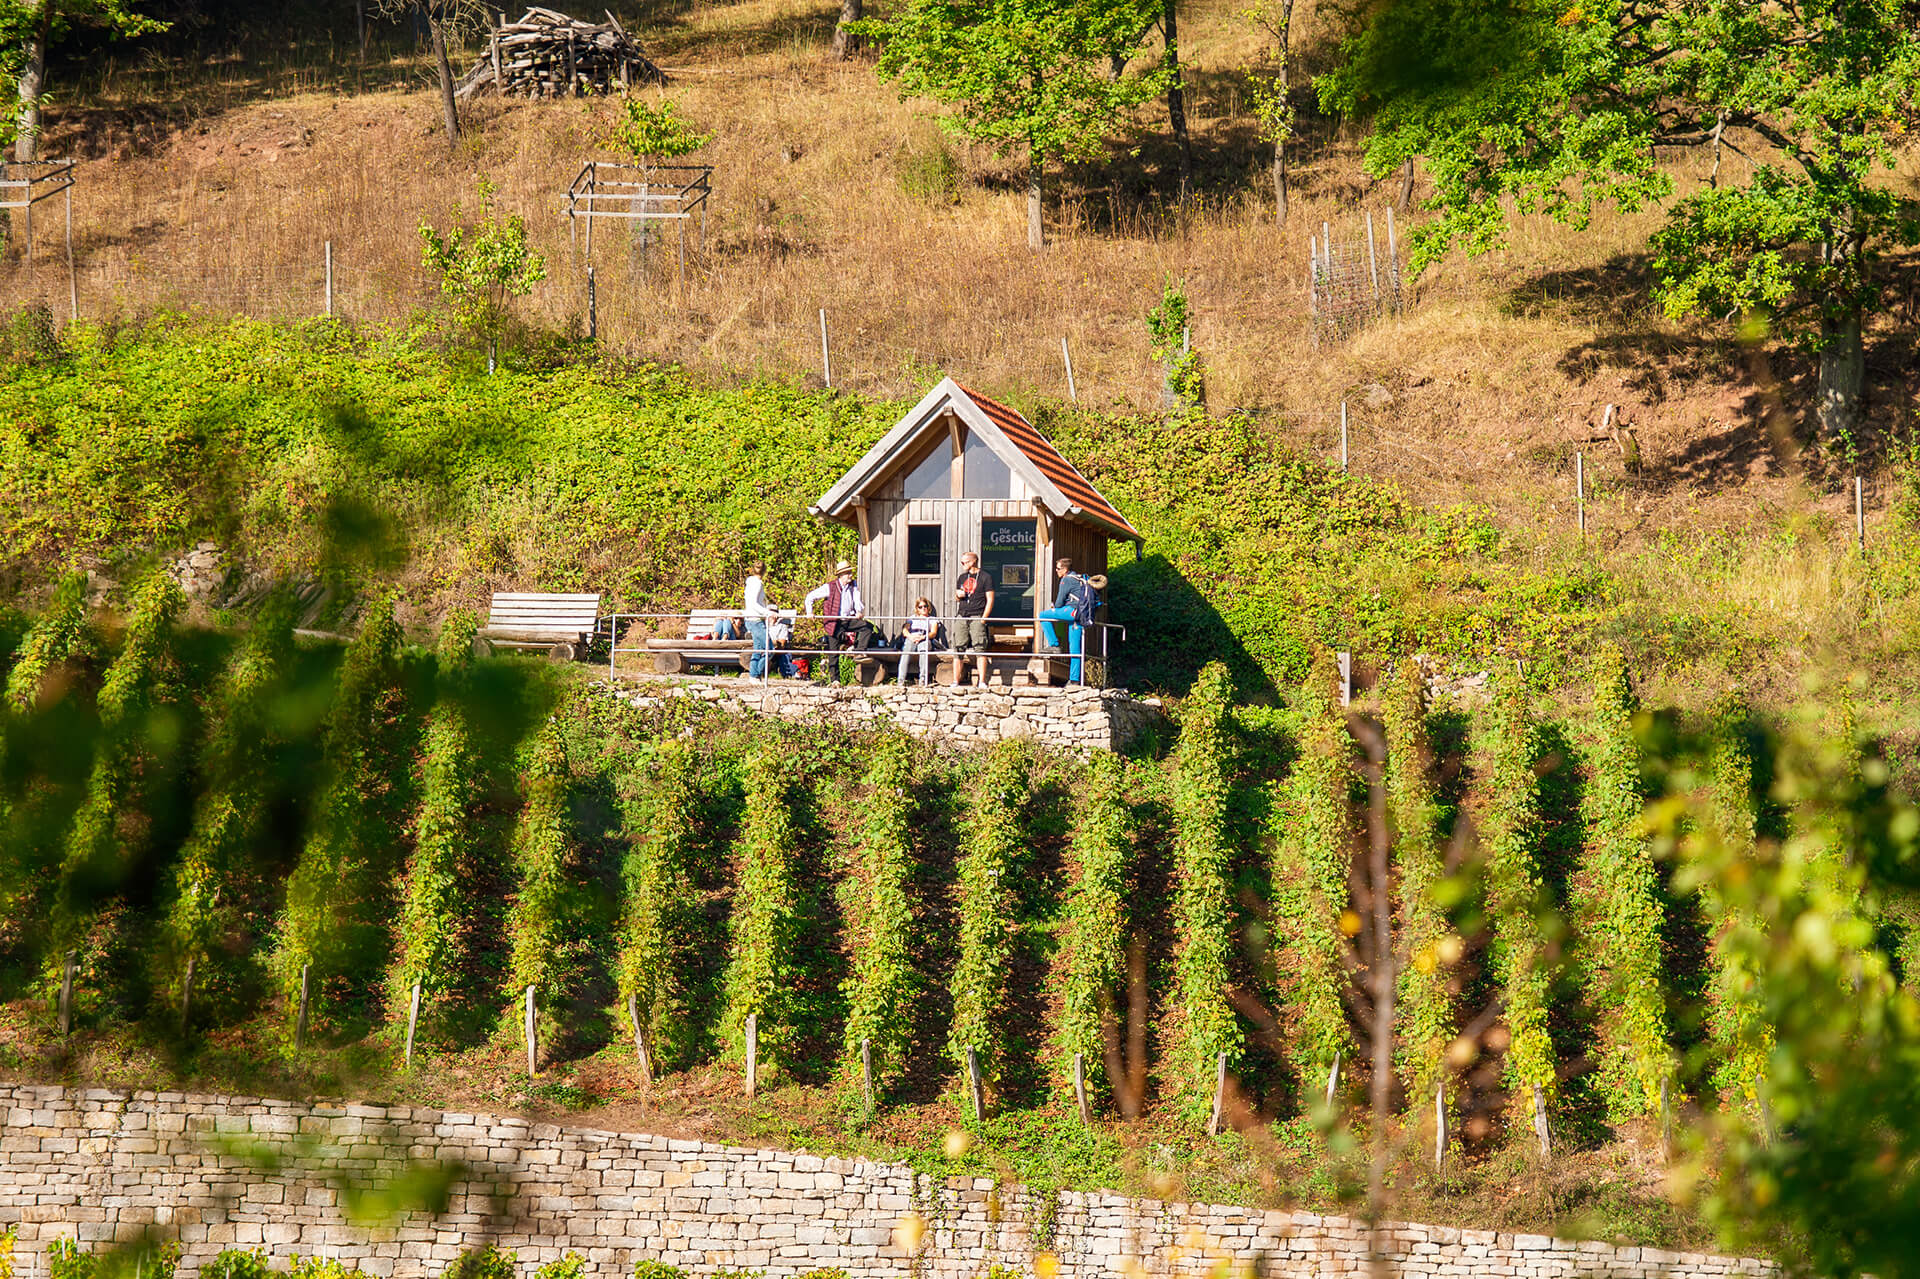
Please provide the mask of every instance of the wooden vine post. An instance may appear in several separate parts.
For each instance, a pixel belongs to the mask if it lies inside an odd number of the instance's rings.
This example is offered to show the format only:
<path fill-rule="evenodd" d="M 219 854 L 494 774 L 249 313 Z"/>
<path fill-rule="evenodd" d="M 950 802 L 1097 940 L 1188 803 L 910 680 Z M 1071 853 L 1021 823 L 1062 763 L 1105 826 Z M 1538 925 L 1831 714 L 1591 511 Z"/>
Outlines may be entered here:
<path fill-rule="evenodd" d="M 748 1014 L 745 1020 L 744 1034 L 745 1040 L 745 1068 L 744 1093 L 749 1102 L 755 1097 L 757 1086 L 757 1014 Z"/>
<path fill-rule="evenodd" d="M 296 1052 L 302 1050 L 308 1027 L 311 963 L 304 963 L 301 970 L 300 989 L 296 1021 L 294 1044 Z"/>
<path fill-rule="evenodd" d="M 1078 1111 L 1084 1125 L 1092 1128 L 1093 1120 L 1086 1091 L 1085 1074 L 1085 1059 L 1083 1053 L 1075 1053 L 1073 1060 L 1073 1082 Z"/>
<path fill-rule="evenodd" d="M 524 990 L 524 1030 L 527 1070 L 530 1079 L 537 1075 L 537 1018 L 535 992 L 535 986 L 530 984 Z"/>
<path fill-rule="evenodd" d="M 65 952 L 62 968 L 62 977 L 58 999 L 58 1014 L 60 1034 L 63 1038 L 70 1034 L 72 1023 L 72 999 L 77 952 L 70 950 Z"/>
<path fill-rule="evenodd" d="M 1532 1102 L 1532 1124 L 1539 1146 L 1542 1159 L 1550 1159 L 1552 1155 L 1550 1131 L 1543 1092 L 1537 1083 L 1531 1086 Z"/>
<path fill-rule="evenodd" d="M 1221 1131 L 1226 1092 L 1228 1055 L 1224 1050 L 1217 1055 L 1216 1070 L 1216 1079 L 1212 1107 L 1207 1132 L 1211 1135 L 1216 1135 Z"/>
<path fill-rule="evenodd" d="M 1336 1052 L 1332 1061 L 1326 1082 L 1324 1099 L 1327 1107 L 1331 1108 L 1335 1105 L 1340 1081 L 1342 1061 L 1342 1053 Z"/>
<path fill-rule="evenodd" d="M 966 1051 L 966 1065 L 974 1119 L 978 1122 L 984 1119 L 984 1097 L 978 1051 L 970 1046 Z"/>
<path fill-rule="evenodd" d="M 651 1090 L 654 1080 L 653 1066 L 639 1015 L 637 994 L 628 994 L 627 1009 L 631 1026 L 641 1078 L 643 1093 Z"/>
<path fill-rule="evenodd" d="M 403 1069 L 410 1070 L 414 1053 L 417 1025 L 422 993 L 421 981 L 416 980 L 411 986 L 408 1021 L 406 1036 Z"/>
<path fill-rule="evenodd" d="M 197 956 L 190 956 L 187 962 L 184 975 L 179 1027 L 181 1034 L 185 1034 L 189 1028 L 192 996 L 197 964 Z"/>
<path fill-rule="evenodd" d="M 1444 1169 L 1448 1135 L 1448 1119 L 1445 1101 L 1444 1082 L 1438 1082 L 1435 1087 L 1435 1132 L 1434 1163 L 1437 1171 Z"/>
<path fill-rule="evenodd" d="M 872 1079 L 871 1052 L 871 1040 L 863 1037 L 860 1046 L 861 1084 L 866 1113 L 870 1116 L 876 1113 L 876 1109 Z"/>

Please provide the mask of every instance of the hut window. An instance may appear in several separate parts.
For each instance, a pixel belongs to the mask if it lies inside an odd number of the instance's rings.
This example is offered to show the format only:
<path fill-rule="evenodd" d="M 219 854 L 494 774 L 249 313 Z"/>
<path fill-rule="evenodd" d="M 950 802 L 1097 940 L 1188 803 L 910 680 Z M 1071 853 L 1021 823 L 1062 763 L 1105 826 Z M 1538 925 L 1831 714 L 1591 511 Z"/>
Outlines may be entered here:
<path fill-rule="evenodd" d="M 907 527 L 907 572 L 909 576 L 936 576 L 941 574 L 942 527 L 937 524 L 912 524 Z"/>
<path fill-rule="evenodd" d="M 940 446 L 933 449 L 906 477 L 904 483 L 904 497 L 909 500 L 943 500 L 951 498 L 951 455 L 943 438 Z"/>
<path fill-rule="evenodd" d="M 969 431 L 963 453 L 963 497 L 967 499 L 1008 499 L 1014 497 L 1011 468 L 977 435 Z"/>

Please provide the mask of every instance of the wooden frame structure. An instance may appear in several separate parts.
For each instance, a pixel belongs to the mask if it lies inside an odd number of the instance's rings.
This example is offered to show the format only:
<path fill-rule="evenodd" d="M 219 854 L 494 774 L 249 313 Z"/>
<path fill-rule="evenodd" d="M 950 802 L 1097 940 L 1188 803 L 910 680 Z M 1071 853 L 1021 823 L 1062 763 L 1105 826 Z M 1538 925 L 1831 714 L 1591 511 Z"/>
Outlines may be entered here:
<path fill-rule="evenodd" d="M 23 245 L 28 284 L 33 282 L 33 206 L 57 195 L 65 196 L 65 248 L 69 279 L 70 303 L 69 322 L 77 313 L 77 288 L 72 239 L 72 190 L 75 184 L 75 161 L 69 160 L 0 161 L 0 210 L 24 210 Z"/>
<path fill-rule="evenodd" d="M 596 219 L 613 219 L 648 224 L 672 222 L 679 228 L 678 255 L 680 276 L 685 274 L 687 224 L 698 214 L 702 249 L 706 241 L 707 204 L 711 194 L 712 165 L 657 165 L 652 167 L 605 161 L 587 161 L 565 192 L 570 248 L 577 248 L 579 222 L 585 221 L 585 253 L 590 262 L 593 254 L 593 227 Z"/>

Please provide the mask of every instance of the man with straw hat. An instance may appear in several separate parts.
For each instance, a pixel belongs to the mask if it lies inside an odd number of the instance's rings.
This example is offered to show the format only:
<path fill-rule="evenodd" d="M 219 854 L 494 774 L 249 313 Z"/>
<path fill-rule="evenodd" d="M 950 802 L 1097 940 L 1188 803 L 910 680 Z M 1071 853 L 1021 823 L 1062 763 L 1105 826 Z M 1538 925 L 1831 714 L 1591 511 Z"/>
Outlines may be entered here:
<path fill-rule="evenodd" d="M 828 684 L 839 684 L 839 661 L 836 653 L 843 644 L 849 650 L 863 651 L 870 647 L 875 633 L 872 624 L 866 620 L 866 612 L 852 564 L 843 559 L 835 564 L 833 577 L 807 595 L 803 602 L 806 615 L 812 618 L 816 602 L 822 604 L 821 615 L 825 620 L 825 635 L 823 646 Z"/>

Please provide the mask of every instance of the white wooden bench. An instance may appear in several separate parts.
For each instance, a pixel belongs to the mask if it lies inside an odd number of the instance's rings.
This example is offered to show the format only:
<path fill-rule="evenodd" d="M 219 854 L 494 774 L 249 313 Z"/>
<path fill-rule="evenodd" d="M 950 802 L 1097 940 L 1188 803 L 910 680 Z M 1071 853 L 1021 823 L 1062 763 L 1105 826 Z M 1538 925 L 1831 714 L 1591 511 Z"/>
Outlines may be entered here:
<path fill-rule="evenodd" d="M 736 667 L 743 671 L 748 669 L 753 647 L 751 639 L 712 639 L 718 621 L 723 620 L 740 621 L 743 617 L 741 610 L 691 610 L 684 638 L 649 638 L 644 642 L 658 673 L 670 675 L 684 674 L 690 666 Z M 782 610 L 781 617 L 791 625 L 795 615 L 793 610 Z"/>
<path fill-rule="evenodd" d="M 543 650 L 555 661 L 572 661 L 583 653 L 598 629 L 600 594 L 494 593 L 491 600 L 487 624 L 477 632 L 475 650 L 484 655 L 496 648 Z"/>

